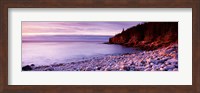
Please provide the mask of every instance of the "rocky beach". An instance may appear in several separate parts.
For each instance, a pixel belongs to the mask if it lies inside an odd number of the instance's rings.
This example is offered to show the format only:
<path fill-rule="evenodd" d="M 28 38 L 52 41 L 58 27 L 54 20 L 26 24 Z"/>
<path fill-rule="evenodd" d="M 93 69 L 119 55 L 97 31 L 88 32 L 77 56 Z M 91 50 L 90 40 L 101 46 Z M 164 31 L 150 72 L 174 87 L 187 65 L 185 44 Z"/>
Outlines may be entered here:
<path fill-rule="evenodd" d="M 177 50 L 178 46 L 177 44 L 173 44 L 169 46 L 164 48 L 151 51 L 147 51 L 139 52 L 131 54 L 113 55 L 109 55 L 102 58 L 93 58 L 89 60 L 83 60 L 85 61 L 66 63 L 58 64 L 54 64 L 47 66 L 37 66 L 35 67 L 34 65 L 26 66 L 27 69 L 35 71 L 178 71 L 178 52 Z"/>
<path fill-rule="evenodd" d="M 129 53 L 114 55 L 106 55 L 102 57 L 94 57 L 83 60 L 76 62 L 72 62 L 62 63 L 47 65 L 36 66 L 33 64 L 27 65 L 22 67 L 23 72 L 24 71 L 178 71 L 178 23 L 176 22 L 147 22 L 149 23 L 140 24 L 136 26 L 132 27 L 131 27 L 112 37 L 108 40 L 110 41 L 105 44 L 118 44 L 124 46 L 136 48 L 140 48 L 138 49 L 141 50 L 133 53 Z"/>

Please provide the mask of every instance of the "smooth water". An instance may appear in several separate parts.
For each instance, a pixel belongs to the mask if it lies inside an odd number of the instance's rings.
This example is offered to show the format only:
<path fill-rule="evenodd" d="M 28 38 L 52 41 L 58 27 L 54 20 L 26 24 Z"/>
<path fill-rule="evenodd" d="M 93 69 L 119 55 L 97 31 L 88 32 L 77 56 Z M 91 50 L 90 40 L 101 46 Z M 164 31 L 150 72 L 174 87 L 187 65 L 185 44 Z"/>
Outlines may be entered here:
<path fill-rule="evenodd" d="M 46 41 L 43 39 L 39 39 L 35 40 L 36 37 L 30 37 L 34 39 L 30 39 L 22 42 L 22 65 L 27 65 L 31 64 L 40 65 L 47 65 L 57 63 L 64 63 L 69 62 L 76 61 L 88 58 L 101 56 L 109 54 L 116 54 L 127 53 L 131 53 L 135 51 L 133 48 L 128 48 L 120 45 L 108 44 L 103 44 L 104 42 L 108 42 L 109 37 L 95 36 L 96 37 L 85 36 L 76 37 L 70 37 L 69 38 L 61 39 L 60 38 L 54 39 L 50 41 Z M 77 38 L 75 39 L 72 38 Z"/>

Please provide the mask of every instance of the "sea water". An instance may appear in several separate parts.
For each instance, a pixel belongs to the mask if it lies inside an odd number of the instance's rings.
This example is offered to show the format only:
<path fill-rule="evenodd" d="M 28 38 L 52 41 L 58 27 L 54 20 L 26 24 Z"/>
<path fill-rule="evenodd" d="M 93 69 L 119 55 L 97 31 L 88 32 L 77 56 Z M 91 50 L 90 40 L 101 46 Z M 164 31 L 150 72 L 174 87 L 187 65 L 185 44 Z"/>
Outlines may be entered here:
<path fill-rule="evenodd" d="M 75 62 L 89 58 L 98 57 L 106 55 L 129 53 L 135 52 L 135 49 L 113 44 L 103 44 L 108 41 L 111 36 L 91 36 L 87 35 L 73 36 L 66 36 L 62 35 L 64 36 L 23 36 L 22 39 L 22 66 L 27 65 L 33 64 L 38 65 L 47 65 L 59 63 Z"/>

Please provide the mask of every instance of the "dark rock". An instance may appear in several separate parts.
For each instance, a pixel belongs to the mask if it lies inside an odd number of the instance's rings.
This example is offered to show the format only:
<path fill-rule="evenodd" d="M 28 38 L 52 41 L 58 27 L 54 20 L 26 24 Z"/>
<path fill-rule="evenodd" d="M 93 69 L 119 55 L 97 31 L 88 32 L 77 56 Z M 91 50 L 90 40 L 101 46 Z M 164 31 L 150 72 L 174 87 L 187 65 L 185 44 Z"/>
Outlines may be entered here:
<path fill-rule="evenodd" d="M 141 63 L 143 64 L 147 63 L 146 62 L 142 60 Z"/>
<path fill-rule="evenodd" d="M 28 65 L 27 65 L 23 67 L 22 68 L 23 71 L 28 71 L 32 70 L 32 67 Z"/>
<path fill-rule="evenodd" d="M 49 68 L 45 69 L 45 71 L 54 71 L 54 69 L 52 68 Z"/>
<path fill-rule="evenodd" d="M 130 67 L 128 66 L 124 66 L 123 69 L 127 71 L 130 71 Z"/>
<path fill-rule="evenodd" d="M 102 67 L 97 67 L 97 70 L 100 70 L 101 68 Z"/>
<path fill-rule="evenodd" d="M 32 64 L 31 64 L 32 67 L 36 65 Z"/>
<path fill-rule="evenodd" d="M 105 42 L 102 44 L 111 44 L 109 42 Z"/>

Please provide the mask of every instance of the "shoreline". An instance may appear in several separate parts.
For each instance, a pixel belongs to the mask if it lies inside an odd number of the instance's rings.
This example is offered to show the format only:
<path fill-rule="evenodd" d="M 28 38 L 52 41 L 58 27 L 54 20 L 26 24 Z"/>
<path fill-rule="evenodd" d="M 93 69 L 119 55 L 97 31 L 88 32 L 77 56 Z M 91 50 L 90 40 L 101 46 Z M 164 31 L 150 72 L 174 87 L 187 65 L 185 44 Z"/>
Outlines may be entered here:
<path fill-rule="evenodd" d="M 145 50 L 140 52 L 133 53 L 129 53 L 118 55 L 107 55 L 103 57 L 97 58 L 99 57 L 92 58 L 85 60 L 76 62 L 64 63 L 53 64 L 49 65 L 41 66 L 36 66 L 33 64 L 31 65 L 27 65 L 23 67 L 22 68 L 23 71 L 178 71 L 178 46 L 177 42 L 166 47 L 157 49 L 156 50 L 146 51 Z"/>

